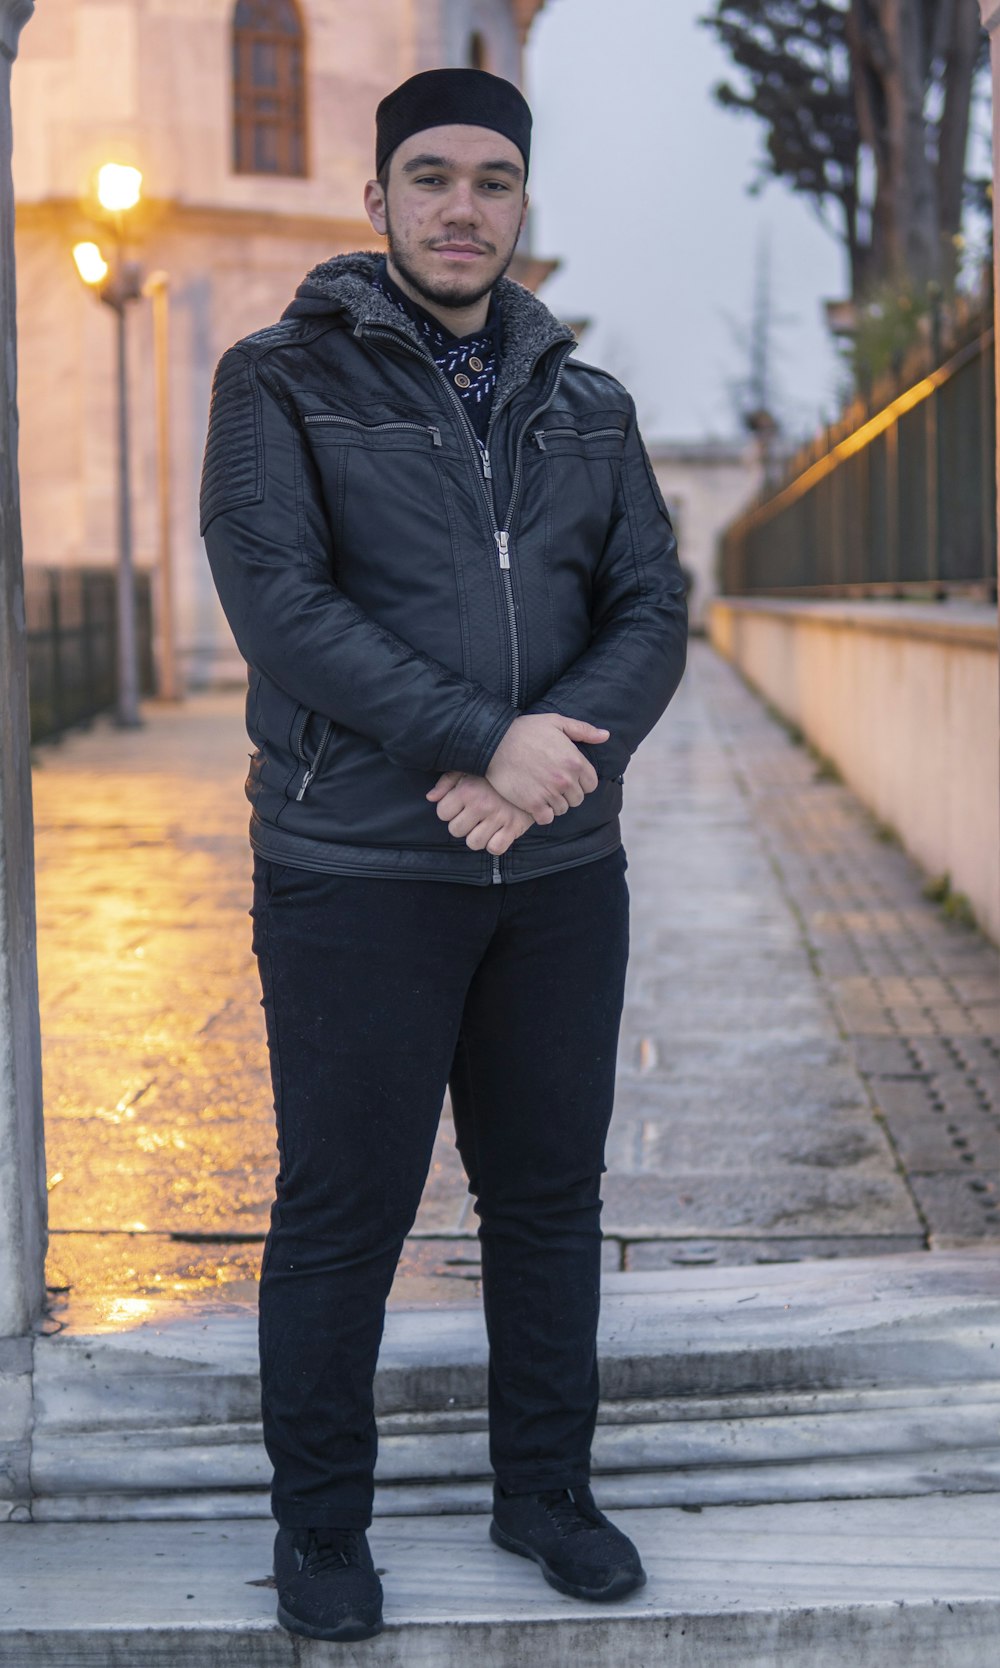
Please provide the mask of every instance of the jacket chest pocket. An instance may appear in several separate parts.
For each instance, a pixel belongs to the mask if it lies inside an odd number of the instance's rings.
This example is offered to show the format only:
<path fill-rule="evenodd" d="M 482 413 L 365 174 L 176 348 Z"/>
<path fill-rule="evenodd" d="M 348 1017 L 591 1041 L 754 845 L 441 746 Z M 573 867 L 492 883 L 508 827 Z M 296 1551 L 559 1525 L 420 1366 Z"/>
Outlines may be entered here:
<path fill-rule="evenodd" d="M 532 484 L 539 500 L 546 505 L 545 538 L 548 564 L 554 579 L 589 592 L 590 579 L 604 547 L 615 506 L 624 456 L 625 428 L 601 414 L 584 417 L 551 412 L 544 423 L 530 430 L 524 450 L 525 502 L 531 496 Z"/>
<path fill-rule="evenodd" d="M 539 452 L 555 461 L 561 457 L 572 458 L 586 463 L 601 458 L 620 460 L 623 454 L 625 434 L 620 426 L 581 423 L 575 426 L 554 422 L 549 425 L 531 430 L 529 436 L 530 443 Z"/>
<path fill-rule="evenodd" d="M 380 451 L 417 448 L 440 449 L 442 445 L 441 431 L 437 426 L 414 420 L 389 420 L 370 423 L 348 416 L 330 412 L 305 413 L 304 422 L 314 442 L 361 446 Z"/>
<path fill-rule="evenodd" d="M 425 414 L 404 407 L 398 416 L 382 402 L 373 405 L 370 418 L 315 407 L 303 413 L 303 427 L 320 488 L 330 552 L 331 575 L 341 592 L 376 621 L 418 650 L 467 676 L 467 649 L 453 476 L 458 466 L 455 438 L 446 425 L 436 426 L 433 407 Z"/>
<path fill-rule="evenodd" d="M 439 523 L 444 517 L 441 461 L 447 457 L 447 448 L 437 425 L 414 418 L 387 418 L 369 422 L 335 412 L 315 411 L 304 414 L 304 423 L 323 488 L 330 529 L 337 552 L 337 576 L 344 584 L 361 589 L 350 593 L 365 607 L 372 603 L 366 585 L 397 570 L 399 552 L 413 547 L 414 519 L 422 511 Z"/>

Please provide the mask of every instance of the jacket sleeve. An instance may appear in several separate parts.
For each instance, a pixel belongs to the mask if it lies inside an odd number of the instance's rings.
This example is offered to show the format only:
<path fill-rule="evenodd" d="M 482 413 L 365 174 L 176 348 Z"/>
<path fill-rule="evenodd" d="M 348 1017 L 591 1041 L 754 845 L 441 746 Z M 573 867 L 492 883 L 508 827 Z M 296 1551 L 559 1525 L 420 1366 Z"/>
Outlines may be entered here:
<path fill-rule="evenodd" d="M 593 581 L 591 644 L 529 710 L 558 712 L 611 730 L 610 739 L 602 745 L 580 747 L 602 777 L 620 778 L 636 748 L 658 721 L 680 683 L 686 662 L 687 614 L 684 583 L 671 522 L 638 430 L 633 405 L 612 522 Z"/>
<path fill-rule="evenodd" d="M 397 765 L 437 772 L 453 768 L 480 775 L 517 713 L 504 701 L 413 648 L 357 607 L 335 584 L 331 538 L 317 482 L 296 421 L 246 353 L 235 347 L 222 358 L 216 373 L 202 478 L 201 524 L 214 581 L 238 647 L 248 663 L 310 709 L 376 741 Z"/>

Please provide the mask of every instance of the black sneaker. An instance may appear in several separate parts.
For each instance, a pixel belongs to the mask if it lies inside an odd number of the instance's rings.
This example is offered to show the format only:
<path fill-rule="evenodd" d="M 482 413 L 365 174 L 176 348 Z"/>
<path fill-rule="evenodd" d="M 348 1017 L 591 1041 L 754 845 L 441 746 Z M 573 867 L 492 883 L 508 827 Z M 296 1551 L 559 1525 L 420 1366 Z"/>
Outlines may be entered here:
<path fill-rule="evenodd" d="M 277 1616 L 280 1623 L 291 1632 L 313 1638 L 345 1641 L 362 1640 L 373 1636 L 382 1630 L 382 1587 L 372 1561 L 364 1529 L 313 1528 L 278 1530 L 274 1550 L 274 1572 L 278 1596 Z"/>
<path fill-rule="evenodd" d="M 645 1584 L 646 1577 L 635 1545 L 598 1510 L 589 1487 L 548 1491 L 527 1495 L 505 1495 L 498 1485 L 494 1490 L 494 1513 L 490 1528 L 491 1539 L 502 1549 L 536 1561 L 549 1584 L 566 1595 L 596 1601 L 618 1600 Z"/>

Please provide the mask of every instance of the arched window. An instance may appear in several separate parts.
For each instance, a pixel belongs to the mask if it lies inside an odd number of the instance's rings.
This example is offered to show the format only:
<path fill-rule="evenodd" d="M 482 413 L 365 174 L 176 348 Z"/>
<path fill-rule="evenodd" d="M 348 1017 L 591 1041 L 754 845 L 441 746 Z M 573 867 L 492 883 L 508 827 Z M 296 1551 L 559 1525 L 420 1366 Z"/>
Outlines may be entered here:
<path fill-rule="evenodd" d="M 488 70 L 488 50 L 483 36 L 479 31 L 475 31 L 470 35 L 468 50 L 469 67 L 481 70 Z"/>
<path fill-rule="evenodd" d="M 306 174 L 304 45 L 302 21 L 296 0 L 237 0 L 233 18 L 234 169 L 240 173 L 286 175 Z"/>

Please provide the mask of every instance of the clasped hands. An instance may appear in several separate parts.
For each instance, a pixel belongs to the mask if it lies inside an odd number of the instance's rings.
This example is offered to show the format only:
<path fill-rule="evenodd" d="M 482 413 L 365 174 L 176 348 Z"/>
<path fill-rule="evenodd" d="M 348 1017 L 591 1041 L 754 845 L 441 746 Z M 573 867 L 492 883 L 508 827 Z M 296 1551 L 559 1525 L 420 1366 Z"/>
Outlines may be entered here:
<path fill-rule="evenodd" d="M 427 796 L 455 838 L 464 839 L 469 848 L 501 856 L 534 823 L 544 826 L 579 803 L 598 786 L 598 775 L 575 743 L 598 745 L 609 739 L 609 731 L 556 713 L 524 714 L 514 720 L 493 755 L 484 778 L 453 771 L 444 772 Z"/>

